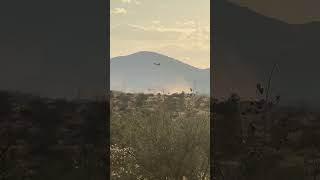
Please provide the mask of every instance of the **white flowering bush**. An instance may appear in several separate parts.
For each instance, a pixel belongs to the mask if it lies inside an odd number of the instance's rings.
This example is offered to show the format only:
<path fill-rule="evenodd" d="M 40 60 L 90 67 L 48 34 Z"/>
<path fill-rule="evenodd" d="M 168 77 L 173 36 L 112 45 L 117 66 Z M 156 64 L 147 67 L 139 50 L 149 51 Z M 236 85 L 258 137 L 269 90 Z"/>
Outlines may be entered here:
<path fill-rule="evenodd" d="M 140 166 L 138 165 L 136 160 L 134 156 L 134 152 L 132 148 L 125 147 L 121 147 L 115 144 L 111 145 L 110 149 L 111 155 L 111 179 L 144 179 L 140 172 L 141 170 Z"/>

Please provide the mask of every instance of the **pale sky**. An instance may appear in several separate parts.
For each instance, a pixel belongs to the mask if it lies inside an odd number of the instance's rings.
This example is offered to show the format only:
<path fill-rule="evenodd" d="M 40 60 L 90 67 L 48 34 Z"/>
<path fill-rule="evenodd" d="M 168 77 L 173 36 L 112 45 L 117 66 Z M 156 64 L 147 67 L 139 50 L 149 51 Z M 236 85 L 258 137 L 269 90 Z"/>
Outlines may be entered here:
<path fill-rule="evenodd" d="M 201 68 L 210 68 L 210 0 L 110 0 L 110 15 L 111 19 L 110 30 L 111 49 L 110 52 L 112 57 L 131 54 L 140 51 L 151 51 L 160 53 L 174 58 L 196 67 Z"/>

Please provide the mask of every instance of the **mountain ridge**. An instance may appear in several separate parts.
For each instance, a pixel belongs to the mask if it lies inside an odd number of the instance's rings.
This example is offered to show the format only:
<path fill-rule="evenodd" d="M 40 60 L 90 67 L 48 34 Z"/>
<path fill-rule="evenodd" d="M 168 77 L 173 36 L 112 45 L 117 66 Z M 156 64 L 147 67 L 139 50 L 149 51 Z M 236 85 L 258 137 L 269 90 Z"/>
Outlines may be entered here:
<path fill-rule="evenodd" d="M 227 1 L 216 1 L 214 8 L 214 35 L 212 47 L 216 50 L 213 56 L 215 69 L 211 70 L 214 74 L 212 83 L 215 84 L 212 94 L 216 97 L 227 97 L 233 92 L 237 93 L 244 98 L 256 98 L 255 87 L 256 83 L 262 83 L 265 87 L 272 67 L 275 63 L 279 65 L 281 71 L 275 73 L 272 82 L 272 89 L 273 94 L 279 94 L 282 98 L 282 103 L 289 104 L 296 104 L 303 102 L 308 104 L 319 105 L 320 100 L 320 96 L 317 92 L 320 90 L 320 86 L 315 77 L 320 75 L 318 68 L 320 65 L 317 61 L 320 57 L 319 49 L 320 45 L 320 38 L 319 34 L 320 26 L 320 22 L 313 22 L 301 24 L 290 24 L 277 19 L 268 17 L 253 11 L 253 10 L 236 5 Z"/>
<path fill-rule="evenodd" d="M 160 89 L 168 89 L 168 91 L 173 92 L 189 91 L 190 88 L 194 89 L 198 89 L 199 93 L 209 94 L 209 88 L 210 84 L 209 77 L 210 75 L 208 69 L 201 69 L 185 63 L 178 60 L 162 54 L 148 51 L 141 51 L 126 56 L 122 56 L 111 58 L 110 63 L 110 84 L 111 90 L 133 91 L 146 92 L 151 89 L 154 89 L 156 93 L 162 90 Z"/>
<path fill-rule="evenodd" d="M 165 57 L 172 60 L 172 61 L 176 61 L 177 62 L 191 67 L 199 70 L 206 70 L 210 69 L 210 67 L 208 68 L 202 68 L 196 67 L 194 66 L 177 59 L 167 55 L 152 51 L 136 51 L 138 52 L 131 53 L 127 55 L 123 55 L 114 57 L 111 58 L 110 61 L 114 61 L 118 59 L 119 58 L 128 57 L 126 56 L 142 55 L 149 54 L 159 56 Z"/>

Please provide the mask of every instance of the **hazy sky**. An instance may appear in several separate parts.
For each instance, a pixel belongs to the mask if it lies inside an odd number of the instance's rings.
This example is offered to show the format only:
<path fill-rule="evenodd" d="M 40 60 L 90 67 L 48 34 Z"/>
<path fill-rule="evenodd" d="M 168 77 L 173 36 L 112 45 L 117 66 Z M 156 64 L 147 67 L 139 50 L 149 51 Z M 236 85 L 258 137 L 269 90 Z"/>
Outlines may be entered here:
<path fill-rule="evenodd" d="M 231 2 L 235 2 L 240 5 L 245 6 L 267 16 L 273 17 L 289 23 L 296 24 L 306 23 L 312 21 L 320 21 L 320 0 L 230 0 Z"/>
<path fill-rule="evenodd" d="M 111 57 L 115 57 L 121 55 L 126 55 L 140 51 L 152 51 L 161 53 L 180 60 L 186 63 L 199 68 L 208 68 L 210 65 L 210 0 L 111 0 L 110 7 L 111 25 L 110 23 L 111 53 Z"/>

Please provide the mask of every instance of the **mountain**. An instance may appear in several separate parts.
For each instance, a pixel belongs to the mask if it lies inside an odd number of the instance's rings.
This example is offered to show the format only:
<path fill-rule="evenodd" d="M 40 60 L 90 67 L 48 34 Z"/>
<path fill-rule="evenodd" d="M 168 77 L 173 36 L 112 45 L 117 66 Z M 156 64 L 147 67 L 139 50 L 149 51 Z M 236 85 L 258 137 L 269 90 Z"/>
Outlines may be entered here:
<path fill-rule="evenodd" d="M 0 9 L 1 13 L 0 20 L 1 24 L 0 33 L 0 90 L 5 90 L 16 91 L 44 96 L 55 97 L 75 97 L 79 94 L 81 97 L 88 96 L 94 97 L 95 96 L 105 95 L 106 89 L 108 89 L 107 79 L 108 55 L 106 51 L 108 47 L 106 41 L 108 34 L 108 28 L 106 24 L 108 17 L 104 15 L 107 2 L 103 1 L 75 0 L 71 0 L 65 1 L 61 0 L 46 2 L 39 0 L 33 0 L 26 2 L 20 2 L 18 7 L 16 3 L 7 1 L 1 5 Z"/>
<path fill-rule="evenodd" d="M 202 94 L 209 94 L 210 90 L 210 69 L 199 69 L 167 56 L 152 52 L 142 51 L 144 52 L 138 52 L 127 56 L 123 56 L 112 58 L 110 64 L 110 86 L 111 90 L 117 90 L 133 92 L 152 92 L 152 93 L 164 91 L 167 93 L 182 92 L 180 91 L 190 92 L 190 88 Z"/>
<path fill-rule="evenodd" d="M 212 82 L 213 84 L 212 95 L 218 98 L 226 98 L 232 91 L 247 99 L 254 98 L 256 95 L 255 91 L 256 83 L 261 83 L 266 86 L 270 72 L 274 64 L 278 64 L 280 71 L 275 71 L 273 75 L 271 85 L 273 93 L 281 95 L 282 103 L 289 104 L 295 104 L 304 103 L 312 105 L 320 105 L 320 83 L 316 77 L 319 77 L 320 73 L 319 69 L 320 65 L 320 22 L 313 22 L 305 24 L 289 24 L 276 19 L 264 16 L 245 7 L 242 7 L 224 0 L 216 0 L 213 5 L 212 42 L 212 48 L 216 50 L 213 54 L 213 65 L 212 69 L 213 77 Z"/>
<path fill-rule="evenodd" d="M 29 63 L 25 62 L 18 63 L 19 61 L 10 62 L 5 66 L 0 67 L 2 76 L 0 78 L 1 83 L 0 88 L 2 90 L 17 91 L 47 97 L 78 98 L 76 97 L 85 98 L 105 97 L 107 82 L 106 77 L 107 67 L 106 62 L 103 58 L 98 58 L 95 60 L 87 60 L 82 58 L 72 61 L 64 58 L 64 62 L 58 60 L 56 61 L 52 60 L 51 62 L 47 61 L 41 61 L 37 64 L 34 60 Z"/>

